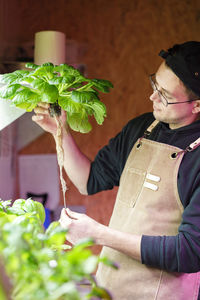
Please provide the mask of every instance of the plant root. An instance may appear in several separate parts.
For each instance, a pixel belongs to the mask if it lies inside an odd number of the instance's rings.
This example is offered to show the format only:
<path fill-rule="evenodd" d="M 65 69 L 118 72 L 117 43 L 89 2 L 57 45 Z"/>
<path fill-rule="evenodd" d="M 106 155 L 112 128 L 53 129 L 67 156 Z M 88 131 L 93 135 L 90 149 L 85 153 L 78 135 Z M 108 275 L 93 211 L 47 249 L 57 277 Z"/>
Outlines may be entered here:
<path fill-rule="evenodd" d="M 57 159 L 59 167 L 60 173 L 60 180 L 63 194 L 64 204 L 65 209 L 67 208 L 66 205 L 66 193 L 67 189 L 68 189 L 65 181 L 63 177 L 64 158 L 64 153 L 62 145 L 62 127 L 61 123 L 57 114 L 54 114 L 53 116 L 56 122 L 57 126 L 57 130 L 55 139 L 56 143 Z"/>

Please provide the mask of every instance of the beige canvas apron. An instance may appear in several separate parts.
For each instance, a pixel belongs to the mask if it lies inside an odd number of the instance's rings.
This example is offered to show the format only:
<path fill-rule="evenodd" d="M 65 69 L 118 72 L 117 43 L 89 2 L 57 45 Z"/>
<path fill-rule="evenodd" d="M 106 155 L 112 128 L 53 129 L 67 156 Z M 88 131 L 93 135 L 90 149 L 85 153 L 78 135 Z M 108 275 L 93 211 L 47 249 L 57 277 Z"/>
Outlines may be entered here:
<path fill-rule="evenodd" d="M 181 222 L 183 210 L 182 204 L 179 198 L 177 187 L 177 176 L 180 164 L 184 154 L 183 150 L 173 146 L 156 142 L 142 138 L 134 146 L 129 156 L 120 180 L 120 185 L 112 217 L 109 226 L 117 230 L 134 234 L 144 235 L 167 236 L 173 236 L 177 235 L 179 226 Z M 101 256 L 106 256 L 114 261 L 119 263 L 120 269 L 115 270 L 100 263 L 97 273 L 97 277 L 98 283 L 108 289 L 112 294 L 114 300 L 192 300 L 197 299 L 200 279 L 199 273 L 186 274 L 184 273 L 174 273 L 161 270 L 147 266 L 119 252 L 104 246 Z M 156 121 L 148 128 L 148 132 L 152 130 L 158 122 Z"/>

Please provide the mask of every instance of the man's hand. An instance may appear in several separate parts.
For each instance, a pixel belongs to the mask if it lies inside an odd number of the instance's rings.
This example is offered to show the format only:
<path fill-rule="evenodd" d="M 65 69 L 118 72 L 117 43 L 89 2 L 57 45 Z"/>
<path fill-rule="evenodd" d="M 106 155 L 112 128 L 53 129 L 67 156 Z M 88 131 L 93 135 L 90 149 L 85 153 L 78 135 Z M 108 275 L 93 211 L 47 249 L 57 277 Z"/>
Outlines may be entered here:
<path fill-rule="evenodd" d="M 129 256 L 136 260 L 141 261 L 140 247 L 141 243 L 141 236 L 127 233 L 116 230 L 99 223 L 94 220 L 86 215 L 74 212 L 68 209 L 67 208 L 67 212 L 64 208 L 61 213 L 60 221 L 61 227 L 69 229 L 69 233 L 67 233 L 67 240 L 73 244 L 74 244 L 79 240 L 85 238 L 92 238 L 96 244 L 112 248 Z"/>
<path fill-rule="evenodd" d="M 69 229 L 69 232 L 67 234 L 67 239 L 70 243 L 74 244 L 79 240 L 85 238 L 91 238 L 95 241 L 94 242 L 98 243 L 98 238 L 101 233 L 104 226 L 86 215 L 80 213 L 74 212 L 67 208 L 67 211 L 64 207 L 61 213 L 60 219 L 59 221 L 61 226 L 66 229 Z"/>
<path fill-rule="evenodd" d="M 32 117 L 32 120 L 35 122 L 42 128 L 46 131 L 54 135 L 55 136 L 56 134 L 57 126 L 54 118 L 50 116 L 49 111 L 50 104 L 41 102 L 38 105 L 34 110 L 35 114 L 37 114 Z M 63 125 L 63 127 L 65 127 L 66 121 L 66 113 L 63 111 L 62 111 L 60 119 Z"/>

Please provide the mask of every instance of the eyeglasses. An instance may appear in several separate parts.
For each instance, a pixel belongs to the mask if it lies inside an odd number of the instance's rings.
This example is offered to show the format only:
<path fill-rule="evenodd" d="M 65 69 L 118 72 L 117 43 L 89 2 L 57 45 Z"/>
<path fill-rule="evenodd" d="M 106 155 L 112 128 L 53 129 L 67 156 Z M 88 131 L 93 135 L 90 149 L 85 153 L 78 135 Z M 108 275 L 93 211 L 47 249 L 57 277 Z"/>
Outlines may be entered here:
<path fill-rule="evenodd" d="M 166 106 L 166 107 L 171 104 L 179 104 L 192 102 L 197 100 L 197 97 L 196 99 L 186 100 L 188 101 L 174 102 L 168 102 L 168 100 L 166 98 L 158 88 L 157 88 L 155 80 L 155 74 L 150 74 L 152 75 L 149 75 L 150 82 L 153 90 L 155 92 L 157 92 L 160 99 L 164 106 Z"/>

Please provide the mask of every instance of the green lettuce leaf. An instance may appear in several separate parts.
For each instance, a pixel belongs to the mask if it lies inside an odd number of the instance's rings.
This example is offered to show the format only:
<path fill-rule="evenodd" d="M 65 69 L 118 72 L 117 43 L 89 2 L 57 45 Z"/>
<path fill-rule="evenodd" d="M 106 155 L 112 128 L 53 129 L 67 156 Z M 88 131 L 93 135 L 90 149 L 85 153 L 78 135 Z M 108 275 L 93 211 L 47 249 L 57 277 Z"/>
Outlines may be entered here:
<path fill-rule="evenodd" d="M 87 91 L 72 91 L 71 95 L 71 99 L 76 102 L 79 103 L 87 103 L 91 101 L 92 100 L 97 99 L 98 101 L 98 97 L 96 93 L 95 92 Z"/>
<path fill-rule="evenodd" d="M 57 101 L 58 95 L 58 91 L 55 85 L 51 85 L 49 84 L 45 81 L 41 79 L 36 79 L 30 84 L 32 85 L 34 89 L 36 89 L 39 94 L 41 95 L 40 98 L 41 98 L 43 102 L 52 103 L 58 102 Z"/>
<path fill-rule="evenodd" d="M 6 99 L 12 99 L 15 95 L 15 94 L 21 87 L 21 85 L 19 84 L 9 84 L 9 85 L 2 88 L 1 87 L 0 93 L 0 97 Z"/>
<path fill-rule="evenodd" d="M 83 133 L 88 133 L 92 128 L 91 124 L 89 122 L 87 113 L 83 110 L 79 113 L 68 113 L 68 116 L 67 120 L 69 125 L 72 130 L 77 131 Z"/>
<path fill-rule="evenodd" d="M 111 82 L 107 80 L 101 79 L 94 79 L 90 81 L 92 82 L 94 87 L 98 89 L 98 90 L 102 92 L 107 93 L 111 90 L 109 89 L 114 87 L 113 86 Z"/>
<path fill-rule="evenodd" d="M 76 77 L 79 76 L 81 76 L 80 72 L 72 66 L 66 64 L 62 64 L 60 65 L 55 67 L 54 69 L 55 71 L 60 73 L 61 76 L 66 75 L 72 75 Z"/>
<path fill-rule="evenodd" d="M 7 73 L 2 76 L 1 77 L 1 82 L 9 84 L 16 83 L 20 83 L 23 79 L 23 78 L 29 74 L 29 71 L 21 70 L 17 70 L 11 73 Z"/>
<path fill-rule="evenodd" d="M 91 106 L 94 112 L 94 116 L 98 124 L 101 125 L 103 123 L 104 119 L 106 116 L 106 109 L 105 105 L 101 102 L 97 100 L 95 102 L 94 100 Z"/>
<path fill-rule="evenodd" d="M 29 89 L 28 88 L 24 88 L 24 89 L 20 91 L 16 94 L 12 100 L 12 103 L 16 106 L 20 108 L 25 109 L 28 111 L 32 111 L 32 109 L 34 109 L 41 100 L 41 96 L 38 94 L 33 92 Z"/>
<path fill-rule="evenodd" d="M 25 67 L 26 65 L 26 68 L 30 68 L 35 70 L 36 69 L 40 66 L 33 63 L 26 63 Z"/>
<path fill-rule="evenodd" d="M 53 77 L 54 67 L 53 65 L 49 65 L 45 66 L 43 65 L 39 67 L 31 74 L 34 76 L 39 76 L 41 78 L 52 79 Z"/>

